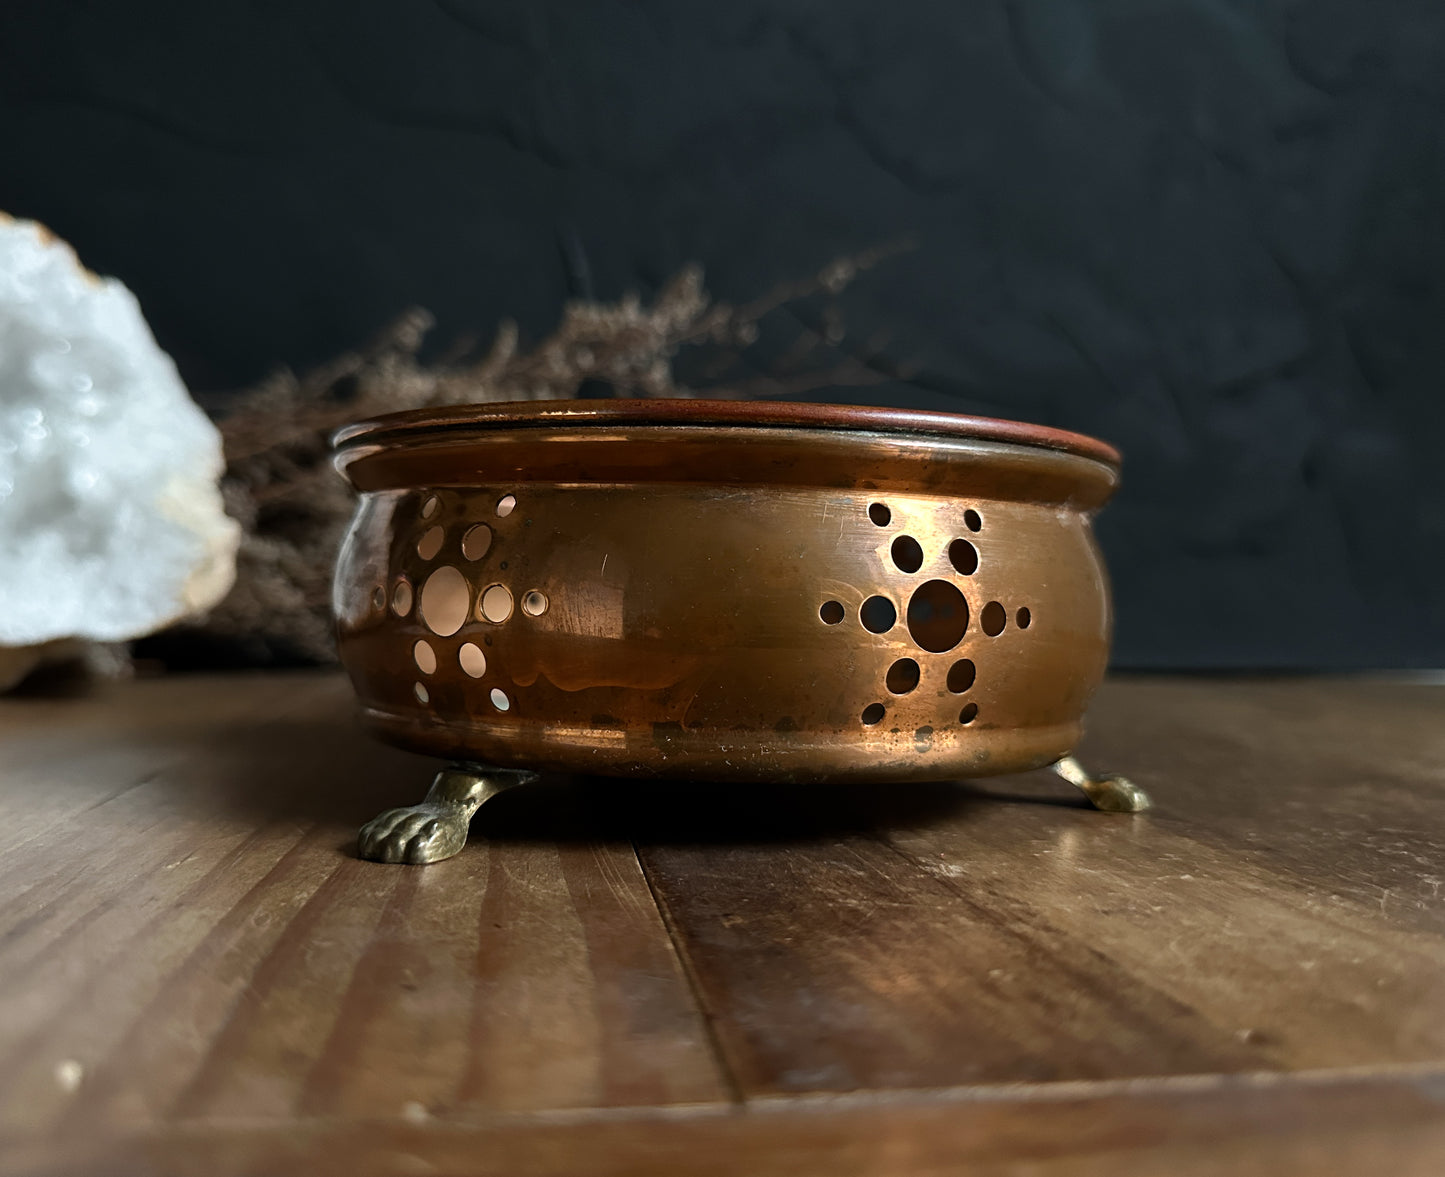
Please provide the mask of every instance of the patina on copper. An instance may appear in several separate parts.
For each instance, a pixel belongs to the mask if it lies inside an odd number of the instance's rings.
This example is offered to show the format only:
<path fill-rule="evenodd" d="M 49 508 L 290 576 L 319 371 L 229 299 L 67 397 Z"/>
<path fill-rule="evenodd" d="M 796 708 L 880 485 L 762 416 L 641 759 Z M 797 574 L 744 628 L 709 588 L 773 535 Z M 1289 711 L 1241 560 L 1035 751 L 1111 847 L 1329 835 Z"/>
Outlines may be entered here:
<path fill-rule="evenodd" d="M 392 743 L 473 766 L 722 781 L 943 780 L 1054 764 L 1077 745 L 1082 713 L 1105 668 L 1110 632 L 1108 587 L 1089 521 L 1117 487 L 1119 455 L 1101 442 L 1044 427 L 942 414 L 825 406 L 689 401 L 591 401 L 488 405 L 398 414 L 353 426 L 337 435 L 337 465 L 362 495 L 336 570 L 335 598 L 340 650 L 369 726 Z M 396 810 L 368 835 L 376 857 L 428 861 L 426 846 L 374 850 L 395 843 Z M 1138 809 L 1145 803 L 1082 773 L 1109 808 Z M 466 834 L 436 826 L 430 833 L 454 853 Z M 496 785 L 459 790 L 485 798 Z M 458 768 L 484 782 L 488 768 Z"/>

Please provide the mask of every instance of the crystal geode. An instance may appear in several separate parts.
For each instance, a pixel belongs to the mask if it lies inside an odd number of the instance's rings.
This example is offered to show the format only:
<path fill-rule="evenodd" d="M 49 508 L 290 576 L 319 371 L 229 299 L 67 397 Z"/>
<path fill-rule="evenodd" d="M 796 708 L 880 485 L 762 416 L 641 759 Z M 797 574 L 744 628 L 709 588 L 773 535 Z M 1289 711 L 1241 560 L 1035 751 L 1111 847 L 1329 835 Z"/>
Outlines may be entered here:
<path fill-rule="evenodd" d="M 75 649 L 75 639 L 109 642 L 140 637 L 219 603 L 232 584 L 240 527 L 224 513 L 217 483 L 224 466 L 219 433 L 189 396 L 170 358 L 156 344 L 130 291 L 114 279 L 96 277 L 81 266 L 72 250 L 40 225 L 0 215 L 0 689 L 11 685 L 51 652 Z"/>

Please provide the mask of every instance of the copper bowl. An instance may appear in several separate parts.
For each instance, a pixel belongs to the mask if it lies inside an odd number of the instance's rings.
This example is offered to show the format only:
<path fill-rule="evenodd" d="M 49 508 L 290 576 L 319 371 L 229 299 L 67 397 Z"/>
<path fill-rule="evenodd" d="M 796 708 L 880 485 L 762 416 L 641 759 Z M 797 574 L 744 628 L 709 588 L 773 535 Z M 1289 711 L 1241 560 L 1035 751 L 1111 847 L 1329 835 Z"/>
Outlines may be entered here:
<path fill-rule="evenodd" d="M 1083 711 L 1106 666 L 1111 622 L 1108 586 L 1090 521 L 1118 485 L 1119 454 L 1097 440 L 1049 428 L 948 414 L 793 404 L 644 400 L 494 404 L 393 414 L 340 431 L 335 462 L 361 495 L 337 568 L 334 597 L 341 657 L 355 686 L 364 720 L 381 738 L 419 752 L 492 766 L 652 777 L 774 782 L 953 778 L 1029 769 L 1059 760 L 1077 744 Z"/>

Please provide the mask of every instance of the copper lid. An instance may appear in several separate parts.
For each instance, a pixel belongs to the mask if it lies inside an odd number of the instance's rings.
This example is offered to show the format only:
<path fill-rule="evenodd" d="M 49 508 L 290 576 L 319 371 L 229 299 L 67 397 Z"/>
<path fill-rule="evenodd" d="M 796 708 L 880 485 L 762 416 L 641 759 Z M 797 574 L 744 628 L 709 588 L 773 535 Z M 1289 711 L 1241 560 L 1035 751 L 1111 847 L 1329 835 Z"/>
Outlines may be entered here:
<path fill-rule="evenodd" d="M 1118 467 L 1122 457 L 1114 447 L 1088 436 L 1050 427 L 992 418 L 929 411 L 805 403 L 674 399 L 549 400 L 462 405 L 397 412 L 346 426 L 334 433 L 333 444 L 339 448 L 362 440 L 375 445 L 428 433 L 561 426 L 595 426 L 725 427 L 778 428 L 918 434 L 1009 443 L 1069 453 Z"/>

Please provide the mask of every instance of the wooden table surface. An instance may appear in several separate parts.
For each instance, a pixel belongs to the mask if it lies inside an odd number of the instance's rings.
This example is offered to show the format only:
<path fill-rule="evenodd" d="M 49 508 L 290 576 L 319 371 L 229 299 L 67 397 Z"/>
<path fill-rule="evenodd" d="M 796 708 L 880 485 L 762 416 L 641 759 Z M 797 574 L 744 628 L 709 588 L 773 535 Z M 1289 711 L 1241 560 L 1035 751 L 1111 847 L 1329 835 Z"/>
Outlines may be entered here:
<path fill-rule="evenodd" d="M 505 794 L 484 808 L 461 855 L 430 867 L 381 866 L 354 857 L 355 829 L 379 809 L 420 799 L 432 766 L 369 741 L 353 723 L 346 684 L 329 673 L 141 680 L 76 697 L 0 699 L 0 1172 L 137 1173 L 833 1174 L 1228 1175 L 1445 1174 L 1445 686 L 1378 680 L 1119 679 L 1096 700 L 1084 757 L 1147 785 L 1157 808 L 1142 817 L 1097 814 L 1044 773 L 945 787 L 708 788 L 559 780 Z"/>

